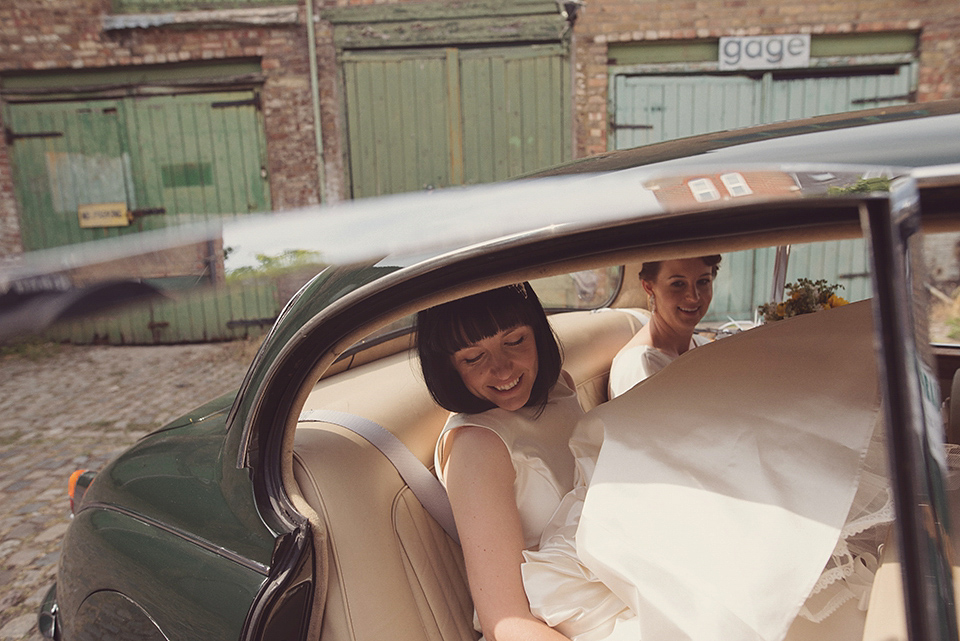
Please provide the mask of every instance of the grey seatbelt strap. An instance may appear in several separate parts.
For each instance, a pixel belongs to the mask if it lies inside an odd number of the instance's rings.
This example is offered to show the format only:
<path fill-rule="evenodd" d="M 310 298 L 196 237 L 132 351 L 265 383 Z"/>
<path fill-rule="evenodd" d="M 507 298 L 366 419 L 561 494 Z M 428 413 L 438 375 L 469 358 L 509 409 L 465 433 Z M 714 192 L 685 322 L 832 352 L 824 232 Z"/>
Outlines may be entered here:
<path fill-rule="evenodd" d="M 308 410 L 301 413 L 299 422 L 325 422 L 337 425 L 357 434 L 372 444 L 393 464 L 404 481 L 427 511 L 447 533 L 452 538 L 459 544 L 459 540 L 452 512 L 445 489 L 439 481 L 429 470 L 398 438 L 374 421 L 349 413 L 331 410 Z"/>

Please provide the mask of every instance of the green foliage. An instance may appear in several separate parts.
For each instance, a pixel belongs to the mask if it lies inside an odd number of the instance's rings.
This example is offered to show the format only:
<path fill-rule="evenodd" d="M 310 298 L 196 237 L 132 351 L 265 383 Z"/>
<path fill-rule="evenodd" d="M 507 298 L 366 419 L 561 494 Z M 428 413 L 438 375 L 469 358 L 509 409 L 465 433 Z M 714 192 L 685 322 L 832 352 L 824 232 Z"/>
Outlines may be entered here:
<path fill-rule="evenodd" d="M 871 178 L 860 178 L 855 184 L 843 187 L 828 187 L 827 194 L 831 196 L 849 194 L 855 194 L 879 192 L 890 192 L 891 179 L 886 177 L 873 177 Z"/>
<path fill-rule="evenodd" d="M 324 267 L 320 253 L 313 251 L 296 249 L 294 250 L 287 250 L 277 255 L 256 254 L 256 258 L 258 262 L 257 266 L 245 266 L 231 271 L 227 276 L 227 282 L 233 282 L 254 277 L 262 277 L 271 278 L 280 276 L 286 273 L 307 267 Z M 225 254 L 233 250 L 230 248 L 225 248 Z"/>
<path fill-rule="evenodd" d="M 0 358 L 8 357 L 23 358 L 32 361 L 36 361 L 55 356 L 60 353 L 61 348 L 60 344 L 40 337 L 32 336 L 24 338 L 15 339 L 5 343 L 0 343 Z"/>
<path fill-rule="evenodd" d="M 953 317 L 947 320 L 948 333 L 948 337 L 951 339 L 960 341 L 960 319 Z"/>

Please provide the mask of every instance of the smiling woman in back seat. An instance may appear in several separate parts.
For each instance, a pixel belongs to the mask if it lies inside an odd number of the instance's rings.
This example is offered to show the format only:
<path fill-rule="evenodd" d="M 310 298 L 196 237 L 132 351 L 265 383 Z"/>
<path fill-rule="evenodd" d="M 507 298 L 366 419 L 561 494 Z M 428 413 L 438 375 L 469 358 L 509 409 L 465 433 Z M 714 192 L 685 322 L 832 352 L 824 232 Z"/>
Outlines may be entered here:
<path fill-rule="evenodd" d="M 574 460 L 567 443 L 582 412 L 571 376 L 561 370 L 561 351 L 539 301 L 527 282 L 492 290 L 422 311 L 418 315 L 418 353 L 427 386 L 437 403 L 455 414 L 450 417 L 438 441 L 436 451 L 436 473 L 447 488 L 461 540 L 471 592 L 476 610 L 475 625 L 488 641 L 518 639 L 562 641 L 565 637 L 531 614 L 520 573 L 524 550 L 537 548 L 543 530 L 565 494 L 574 486 Z"/>
<path fill-rule="evenodd" d="M 679 259 L 644 263 L 639 274 L 640 283 L 647 294 L 651 318 L 614 358 L 610 371 L 608 397 L 615 398 L 663 368 L 685 352 L 708 341 L 694 334 L 695 328 L 708 311 L 713 295 L 713 282 L 719 268 L 721 255 L 711 255 L 697 258 Z"/>

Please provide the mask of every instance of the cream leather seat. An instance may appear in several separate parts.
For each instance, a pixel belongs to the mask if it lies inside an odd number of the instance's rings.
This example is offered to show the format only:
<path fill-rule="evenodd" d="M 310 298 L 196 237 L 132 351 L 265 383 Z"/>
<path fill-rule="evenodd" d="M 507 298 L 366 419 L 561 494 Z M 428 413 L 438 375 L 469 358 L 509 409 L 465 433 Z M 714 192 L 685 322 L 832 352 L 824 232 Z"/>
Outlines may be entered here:
<path fill-rule="evenodd" d="M 321 633 L 323 639 L 366 641 L 433 641 L 472 640 L 478 636 L 472 628 L 472 605 L 460 548 L 430 517 L 385 457 L 365 440 L 340 427 L 326 423 L 300 423 L 295 436 L 293 474 L 301 496 L 321 520 L 318 531 L 326 533 L 326 590 Z M 415 357 L 404 352 L 323 380 L 310 395 L 304 409 L 329 409 L 356 414 L 380 424 L 397 437 L 431 470 L 434 444 L 448 414 L 433 402 L 423 383 Z M 584 411 L 606 400 L 608 370 L 614 355 L 642 325 L 636 315 L 611 310 L 602 312 L 573 312 L 550 317 L 564 350 L 564 367 L 574 377 Z"/>

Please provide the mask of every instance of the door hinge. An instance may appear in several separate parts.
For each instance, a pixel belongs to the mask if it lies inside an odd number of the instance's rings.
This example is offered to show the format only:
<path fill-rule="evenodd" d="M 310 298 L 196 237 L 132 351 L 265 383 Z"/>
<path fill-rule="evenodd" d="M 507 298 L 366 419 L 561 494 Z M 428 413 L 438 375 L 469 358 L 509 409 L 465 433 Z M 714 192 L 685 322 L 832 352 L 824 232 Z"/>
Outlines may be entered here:
<path fill-rule="evenodd" d="M 211 108 L 224 108 L 246 106 L 252 106 L 259 111 L 261 110 L 261 100 L 259 94 L 255 94 L 252 98 L 243 100 L 229 101 L 220 101 L 211 103 Z"/>
<path fill-rule="evenodd" d="M 615 122 L 611 122 L 610 125 L 611 129 L 616 130 L 626 129 L 631 130 L 650 130 L 654 129 L 654 125 L 640 124 L 619 124 Z"/>
<path fill-rule="evenodd" d="M 43 132 L 21 133 L 15 133 L 8 127 L 4 128 L 5 141 L 8 146 L 21 139 L 42 138 L 62 137 L 64 132 Z"/>
<path fill-rule="evenodd" d="M 897 101 L 916 102 L 917 91 L 912 91 L 905 94 L 885 96 L 878 96 L 869 98 L 851 99 L 851 105 L 862 105 L 881 102 Z"/>

